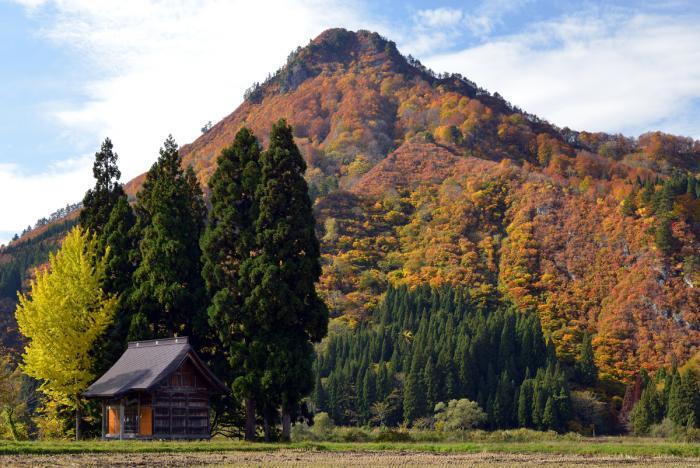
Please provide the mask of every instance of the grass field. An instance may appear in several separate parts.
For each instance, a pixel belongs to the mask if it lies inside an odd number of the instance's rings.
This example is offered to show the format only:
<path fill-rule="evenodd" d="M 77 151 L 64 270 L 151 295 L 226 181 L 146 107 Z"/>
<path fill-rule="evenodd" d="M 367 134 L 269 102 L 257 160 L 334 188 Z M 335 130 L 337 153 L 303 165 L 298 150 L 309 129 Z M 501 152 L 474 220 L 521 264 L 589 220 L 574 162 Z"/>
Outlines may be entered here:
<path fill-rule="evenodd" d="M 663 440 L 631 438 L 626 437 L 528 442 L 440 442 L 432 443 L 410 442 L 305 442 L 286 444 L 249 443 L 226 440 L 214 440 L 207 442 L 124 441 L 120 442 L 86 441 L 78 442 L 56 441 L 24 442 L 0 441 L 0 466 L 41 465 L 121 465 L 126 466 L 181 465 L 295 465 L 299 466 L 362 465 L 384 466 L 409 465 L 437 465 L 454 464 L 492 466 L 545 465 L 572 466 L 611 466 L 621 464 L 628 466 L 700 466 L 700 444 L 672 442 Z"/>

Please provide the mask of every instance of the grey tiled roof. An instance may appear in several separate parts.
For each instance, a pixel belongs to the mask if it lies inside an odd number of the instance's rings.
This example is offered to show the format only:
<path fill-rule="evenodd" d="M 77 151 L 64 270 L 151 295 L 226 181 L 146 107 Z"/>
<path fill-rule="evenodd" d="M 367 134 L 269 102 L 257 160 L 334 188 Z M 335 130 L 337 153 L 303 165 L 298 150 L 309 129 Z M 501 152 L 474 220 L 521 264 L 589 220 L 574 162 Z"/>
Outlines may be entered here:
<path fill-rule="evenodd" d="M 211 372 L 196 354 L 189 344 L 187 337 L 173 338 L 134 342 L 130 342 L 127 349 L 112 367 L 82 394 L 87 398 L 115 397 L 133 390 L 149 390 L 156 386 L 165 378 L 178 369 L 185 359 L 189 356 L 200 370 L 211 382 L 214 390 L 225 391 L 225 387 Z"/>

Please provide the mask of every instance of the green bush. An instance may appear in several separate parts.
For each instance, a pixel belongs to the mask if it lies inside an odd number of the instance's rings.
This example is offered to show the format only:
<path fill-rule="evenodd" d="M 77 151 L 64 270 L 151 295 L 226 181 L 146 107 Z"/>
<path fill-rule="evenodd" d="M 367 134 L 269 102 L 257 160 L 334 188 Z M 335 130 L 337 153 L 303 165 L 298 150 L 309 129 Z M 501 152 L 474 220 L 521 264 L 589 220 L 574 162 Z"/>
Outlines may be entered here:
<path fill-rule="evenodd" d="M 319 440 L 306 423 L 299 424 L 295 424 L 292 428 L 291 437 L 292 442 L 315 441 Z"/>
<path fill-rule="evenodd" d="M 475 428 L 486 422 L 487 416 L 477 403 L 466 399 L 452 400 L 446 405 L 443 402 L 436 404 L 435 409 L 436 428 L 449 431 L 458 430 L 466 430 Z"/>
<path fill-rule="evenodd" d="M 680 438 L 682 441 L 690 443 L 700 443 L 700 428 L 696 428 L 687 428 L 686 429 Z"/>
<path fill-rule="evenodd" d="M 331 435 L 335 427 L 334 422 L 326 412 L 318 412 L 314 417 L 314 423 L 311 428 L 311 432 L 320 440 L 327 440 Z"/>
<path fill-rule="evenodd" d="M 333 431 L 334 435 L 333 440 L 337 441 L 348 442 L 367 442 L 372 440 L 372 436 L 370 432 L 366 428 L 350 427 L 338 427 Z"/>
<path fill-rule="evenodd" d="M 384 429 L 379 431 L 375 438 L 375 441 L 380 442 L 408 442 L 413 441 L 411 434 L 407 431 L 388 429 Z"/>
<path fill-rule="evenodd" d="M 670 438 L 676 435 L 677 431 L 676 426 L 670 418 L 664 418 L 660 423 L 651 425 L 648 432 L 652 437 L 663 438 Z"/>

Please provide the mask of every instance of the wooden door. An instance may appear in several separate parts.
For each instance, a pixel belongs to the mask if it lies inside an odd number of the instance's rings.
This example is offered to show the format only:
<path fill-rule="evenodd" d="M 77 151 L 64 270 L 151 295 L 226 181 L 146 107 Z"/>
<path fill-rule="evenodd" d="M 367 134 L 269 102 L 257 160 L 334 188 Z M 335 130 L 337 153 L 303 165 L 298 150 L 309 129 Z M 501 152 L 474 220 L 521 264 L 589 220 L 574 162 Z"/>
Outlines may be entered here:
<path fill-rule="evenodd" d="M 109 406 L 107 414 L 108 416 L 108 428 L 107 435 L 119 435 L 120 433 L 119 407 L 115 406 Z"/>
<path fill-rule="evenodd" d="M 152 436 L 153 432 L 152 415 L 152 406 L 144 406 L 140 406 L 139 423 L 139 436 Z"/>

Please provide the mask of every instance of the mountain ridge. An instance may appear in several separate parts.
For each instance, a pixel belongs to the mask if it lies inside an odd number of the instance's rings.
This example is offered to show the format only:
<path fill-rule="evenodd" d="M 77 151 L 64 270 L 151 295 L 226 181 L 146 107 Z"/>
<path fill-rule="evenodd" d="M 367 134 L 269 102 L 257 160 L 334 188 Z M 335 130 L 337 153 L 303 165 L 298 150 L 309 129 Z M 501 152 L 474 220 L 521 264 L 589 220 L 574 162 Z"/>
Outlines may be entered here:
<path fill-rule="evenodd" d="M 291 54 L 285 66 L 263 83 L 252 87 L 239 107 L 190 144 L 181 146 L 184 163 L 193 166 L 204 186 L 215 169 L 216 158 L 242 125 L 249 126 L 264 144 L 269 126 L 280 117 L 287 118 L 308 165 L 307 178 L 313 196 L 324 265 L 320 288 L 340 327 L 366 319 L 388 285 L 466 285 L 474 298 L 486 300 L 501 295 L 522 310 L 535 310 L 562 359 L 574 361 L 584 334 L 593 333 L 596 359 L 604 379 L 627 383 L 640 368 L 650 370 L 684 361 L 700 348 L 700 245 L 700 203 L 693 191 L 677 188 L 681 177 L 695 180 L 700 162 L 700 142 L 652 131 L 637 138 L 562 129 L 524 112 L 459 75 L 436 74 L 399 53 L 394 43 L 372 32 L 331 29 Z M 655 237 L 663 217 L 672 216 L 670 227 L 675 246 L 669 254 L 660 250 Z M 125 185 L 133 197 L 143 180 L 143 174 Z M 662 197 L 670 198 L 668 212 L 658 209 Z"/>

